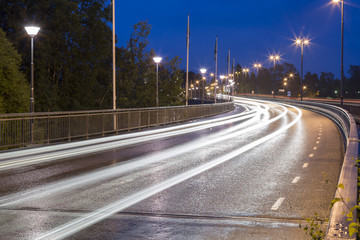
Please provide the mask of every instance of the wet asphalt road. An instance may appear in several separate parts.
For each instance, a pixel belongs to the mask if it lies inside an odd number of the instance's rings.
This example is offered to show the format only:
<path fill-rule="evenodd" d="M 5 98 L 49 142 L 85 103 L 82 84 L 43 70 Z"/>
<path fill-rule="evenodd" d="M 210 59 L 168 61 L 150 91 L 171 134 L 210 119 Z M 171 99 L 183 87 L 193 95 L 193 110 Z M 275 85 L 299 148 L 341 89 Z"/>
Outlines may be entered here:
<path fill-rule="evenodd" d="M 304 109 L 301 114 L 296 108 L 266 103 L 243 102 L 232 112 L 211 118 L 194 121 L 200 129 L 196 132 L 192 127 L 181 125 L 160 128 L 161 133 L 153 133 L 154 129 L 122 135 L 124 139 L 117 140 L 111 137 L 107 143 L 94 143 L 86 152 L 82 147 L 69 144 L 67 149 L 59 150 L 61 145 L 56 146 L 45 156 L 46 148 L 41 148 L 39 153 L 32 154 L 31 160 L 37 159 L 36 164 L 11 165 L 11 161 L 28 160 L 26 156 L 11 157 L 8 153 L 0 153 L 0 182 L 0 239 L 212 239 L 309 239 L 299 227 L 299 223 L 316 213 L 322 218 L 329 218 L 329 204 L 334 196 L 343 156 L 341 136 L 336 126 L 329 119 Z M 69 155 L 81 150 L 85 155 L 60 157 L 67 151 Z M 223 117 L 228 117 L 227 122 L 222 122 Z M 216 120 L 211 123 L 201 124 L 210 120 Z M 119 141 L 124 146 L 116 146 Z"/>

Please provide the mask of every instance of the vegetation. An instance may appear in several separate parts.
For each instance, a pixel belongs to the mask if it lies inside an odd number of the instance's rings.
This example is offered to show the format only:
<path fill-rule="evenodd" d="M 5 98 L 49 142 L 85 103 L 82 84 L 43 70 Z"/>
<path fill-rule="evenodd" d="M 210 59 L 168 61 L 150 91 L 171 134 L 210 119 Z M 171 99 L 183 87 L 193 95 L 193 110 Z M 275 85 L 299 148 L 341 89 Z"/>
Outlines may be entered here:
<path fill-rule="evenodd" d="M 26 81 L 24 76 L 20 70 L 21 61 L 21 57 L 14 48 L 11 43 L 6 37 L 4 32 L 0 28 L 0 113 L 8 113 L 25 112 L 29 110 L 30 92 L 29 86 Z"/>
<path fill-rule="evenodd" d="M 109 22 L 111 18 L 111 8 L 109 1 L 101 0 L 62 0 L 48 1 L 44 0 L 32 1 L 21 0 L 17 1 L 9 0 L 1 0 L 0 5 L 0 26 L 5 32 L 18 51 L 22 53 L 23 59 L 21 69 L 30 81 L 30 41 L 24 29 L 25 25 L 36 24 L 42 28 L 35 40 L 34 58 L 35 74 L 35 111 L 54 111 L 104 109 L 112 108 L 112 36 Z M 153 62 L 154 51 L 146 49 L 148 42 L 147 38 L 150 32 L 150 25 L 146 22 L 140 22 L 134 26 L 134 31 L 128 43 L 127 48 L 117 48 L 117 104 L 118 108 L 131 107 L 155 106 L 155 82 L 156 66 Z M 159 68 L 159 99 L 160 105 L 174 105 L 181 103 L 182 91 L 181 87 L 182 77 L 179 68 L 180 59 L 177 57 L 164 59 Z M 28 111 L 24 109 L 20 111 Z"/>

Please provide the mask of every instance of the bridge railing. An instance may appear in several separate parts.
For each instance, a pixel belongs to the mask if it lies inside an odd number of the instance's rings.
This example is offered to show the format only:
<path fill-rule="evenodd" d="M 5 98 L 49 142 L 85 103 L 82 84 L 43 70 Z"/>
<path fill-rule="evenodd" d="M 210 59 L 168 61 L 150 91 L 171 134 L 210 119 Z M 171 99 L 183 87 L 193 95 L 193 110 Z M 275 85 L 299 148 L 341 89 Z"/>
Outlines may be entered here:
<path fill-rule="evenodd" d="M 67 141 L 71 141 L 75 139 L 88 138 L 98 136 L 103 136 L 120 132 L 125 131 L 181 122 L 218 114 L 232 110 L 235 107 L 233 102 L 226 103 L 168 107 L 152 108 L 124 109 L 116 110 L 88 111 L 44 113 L 6 114 L 0 114 L 0 148 L 16 147 L 37 144 L 47 144 L 55 142 Z"/>

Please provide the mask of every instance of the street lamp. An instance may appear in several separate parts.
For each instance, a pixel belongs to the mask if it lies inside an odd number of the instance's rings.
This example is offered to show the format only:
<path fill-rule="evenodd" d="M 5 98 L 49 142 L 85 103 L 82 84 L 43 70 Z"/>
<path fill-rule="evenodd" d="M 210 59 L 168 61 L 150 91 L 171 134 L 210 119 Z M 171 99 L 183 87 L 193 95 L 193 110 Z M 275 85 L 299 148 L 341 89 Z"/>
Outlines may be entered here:
<path fill-rule="evenodd" d="M 340 93 L 341 105 L 343 105 L 343 79 L 344 73 L 343 66 L 344 44 L 344 0 L 334 0 L 331 2 L 337 3 L 341 2 L 341 71 L 340 88 Z"/>
<path fill-rule="evenodd" d="M 254 68 L 256 68 L 256 91 L 258 97 L 258 72 L 259 68 L 263 67 L 262 66 L 261 64 L 254 64 Z"/>
<path fill-rule="evenodd" d="M 301 84 L 301 100 L 302 102 L 303 94 L 303 89 L 304 91 L 303 84 L 303 53 L 304 45 L 306 45 L 310 43 L 309 40 L 305 39 L 297 39 L 296 42 L 296 44 L 301 46 L 301 74 L 300 78 Z"/>
<path fill-rule="evenodd" d="M 202 88 L 203 91 L 202 92 L 202 104 L 204 104 L 204 83 L 206 79 L 205 76 L 205 72 L 206 74 L 207 69 L 204 68 L 200 69 L 201 74 L 202 73 L 203 80 L 202 83 L 203 81 L 202 86 L 203 90 Z"/>
<path fill-rule="evenodd" d="M 249 71 L 249 69 L 247 68 L 245 68 L 242 70 L 244 74 L 244 85 L 247 86 L 246 72 L 247 74 Z M 247 89 L 243 88 L 245 89 L 245 94 Z"/>
<path fill-rule="evenodd" d="M 275 73 L 276 61 L 279 61 L 280 60 L 280 56 L 278 55 L 271 55 L 269 58 L 270 60 L 274 62 L 274 67 L 273 71 L 274 73 L 273 88 L 273 95 L 275 99 L 275 87 L 276 75 Z"/>
<path fill-rule="evenodd" d="M 31 39 L 31 87 L 30 106 L 30 111 L 31 113 L 34 112 L 34 61 L 33 63 L 34 57 L 33 52 L 34 44 L 34 38 L 37 34 L 40 29 L 39 27 L 33 26 L 27 26 L 29 27 L 25 27 L 26 32 L 27 32 Z"/>
<path fill-rule="evenodd" d="M 154 57 L 153 59 L 156 64 L 157 67 L 156 72 L 156 108 L 160 107 L 159 106 L 159 102 L 158 93 L 159 90 L 158 85 L 158 66 L 162 59 L 161 57 Z"/>
<path fill-rule="evenodd" d="M 225 79 L 225 75 L 220 75 L 221 83 L 221 89 L 223 95 L 223 80 Z"/>

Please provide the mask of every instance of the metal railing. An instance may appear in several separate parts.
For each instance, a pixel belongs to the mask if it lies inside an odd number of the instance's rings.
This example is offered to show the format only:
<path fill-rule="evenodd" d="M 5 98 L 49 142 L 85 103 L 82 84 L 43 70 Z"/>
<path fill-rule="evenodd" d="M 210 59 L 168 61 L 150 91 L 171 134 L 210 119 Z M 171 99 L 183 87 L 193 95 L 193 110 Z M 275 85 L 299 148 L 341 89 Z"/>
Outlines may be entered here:
<path fill-rule="evenodd" d="M 0 148 L 26 146 L 34 144 L 47 144 L 55 142 L 68 141 L 81 138 L 88 138 L 96 136 L 103 136 L 110 134 L 161 125 L 176 123 L 218 114 L 232 110 L 234 107 L 234 102 L 228 103 L 169 107 L 151 108 L 128 109 L 114 110 L 66 112 L 45 113 L 5 114 L 0 114 Z"/>

